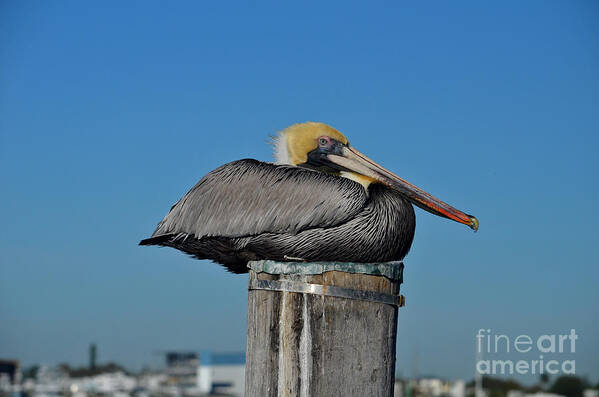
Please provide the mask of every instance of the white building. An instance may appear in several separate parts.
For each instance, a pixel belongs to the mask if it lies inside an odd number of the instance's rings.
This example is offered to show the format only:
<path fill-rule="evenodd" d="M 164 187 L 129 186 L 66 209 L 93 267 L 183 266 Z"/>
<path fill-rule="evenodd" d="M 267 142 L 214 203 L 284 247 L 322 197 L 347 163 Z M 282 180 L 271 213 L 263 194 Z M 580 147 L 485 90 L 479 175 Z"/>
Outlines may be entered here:
<path fill-rule="evenodd" d="M 201 393 L 214 393 L 231 395 L 236 396 L 243 396 L 245 384 L 245 353 L 221 353 L 201 352 L 197 374 L 197 384 L 198 388 Z"/>
<path fill-rule="evenodd" d="M 457 380 L 451 385 L 450 389 L 449 394 L 452 397 L 465 397 L 466 395 L 466 385 L 464 381 L 462 380 Z"/>
<path fill-rule="evenodd" d="M 599 397 L 599 390 L 591 389 L 586 389 L 585 391 L 584 389 L 583 396 L 586 397 Z"/>

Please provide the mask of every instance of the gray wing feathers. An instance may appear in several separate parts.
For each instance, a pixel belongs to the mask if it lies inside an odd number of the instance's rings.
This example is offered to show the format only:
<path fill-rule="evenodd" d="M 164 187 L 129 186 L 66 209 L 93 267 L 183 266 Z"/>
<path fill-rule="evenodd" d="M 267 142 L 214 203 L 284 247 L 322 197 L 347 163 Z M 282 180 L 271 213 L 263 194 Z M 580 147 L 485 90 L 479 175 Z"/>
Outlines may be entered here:
<path fill-rule="evenodd" d="M 211 172 L 204 177 L 177 203 L 159 224 L 153 236 L 178 233 L 186 235 L 193 235 L 197 238 L 209 236 L 237 237 L 267 233 L 297 233 L 302 230 L 319 227 L 330 227 L 346 222 L 363 208 L 367 199 L 366 193 L 362 186 L 348 179 L 296 167 L 277 165 L 246 159 L 226 164 Z"/>

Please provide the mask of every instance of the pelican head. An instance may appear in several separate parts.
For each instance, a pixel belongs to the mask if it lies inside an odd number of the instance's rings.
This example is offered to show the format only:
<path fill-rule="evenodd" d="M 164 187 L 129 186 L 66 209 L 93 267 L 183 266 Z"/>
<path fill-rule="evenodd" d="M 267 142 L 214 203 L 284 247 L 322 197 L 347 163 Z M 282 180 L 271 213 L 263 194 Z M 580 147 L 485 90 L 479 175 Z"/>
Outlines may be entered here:
<path fill-rule="evenodd" d="M 351 179 L 363 185 L 366 190 L 371 183 L 381 183 L 399 192 L 415 205 L 433 214 L 447 218 L 466 225 L 476 231 L 479 224 L 476 218 L 463 212 L 436 198 L 384 168 L 349 145 L 348 139 L 336 129 L 323 123 L 313 122 L 308 122 L 293 125 L 282 131 L 274 138 L 275 152 L 275 158 L 277 163 L 309 168 L 322 172 L 330 173 Z"/>

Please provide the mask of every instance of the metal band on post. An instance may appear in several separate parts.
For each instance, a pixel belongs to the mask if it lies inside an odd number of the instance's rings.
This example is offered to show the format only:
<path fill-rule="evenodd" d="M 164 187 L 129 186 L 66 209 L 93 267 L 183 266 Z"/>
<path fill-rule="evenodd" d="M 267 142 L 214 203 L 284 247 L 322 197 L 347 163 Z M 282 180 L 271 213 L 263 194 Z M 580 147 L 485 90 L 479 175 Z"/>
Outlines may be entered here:
<path fill-rule="evenodd" d="M 405 306 L 405 297 L 402 295 L 393 295 L 370 291 L 359 290 L 346 288 L 301 282 L 273 280 L 262 280 L 252 279 L 249 284 L 248 290 L 265 290 L 287 292 L 302 293 L 358 300 L 382 303 L 400 307 Z"/>

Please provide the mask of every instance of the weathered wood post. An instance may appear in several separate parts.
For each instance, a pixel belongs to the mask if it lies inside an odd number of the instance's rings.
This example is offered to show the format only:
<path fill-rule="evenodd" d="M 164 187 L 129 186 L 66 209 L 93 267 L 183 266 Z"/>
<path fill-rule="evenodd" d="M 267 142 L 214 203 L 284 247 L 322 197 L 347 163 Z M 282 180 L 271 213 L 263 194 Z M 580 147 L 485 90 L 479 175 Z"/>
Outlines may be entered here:
<path fill-rule="evenodd" d="M 245 389 L 245 396 L 392 396 L 394 384 L 398 307 L 403 306 L 403 297 L 398 294 L 403 273 L 403 264 L 399 262 L 372 264 L 324 262 L 312 263 L 257 261 L 250 262 Z"/>

